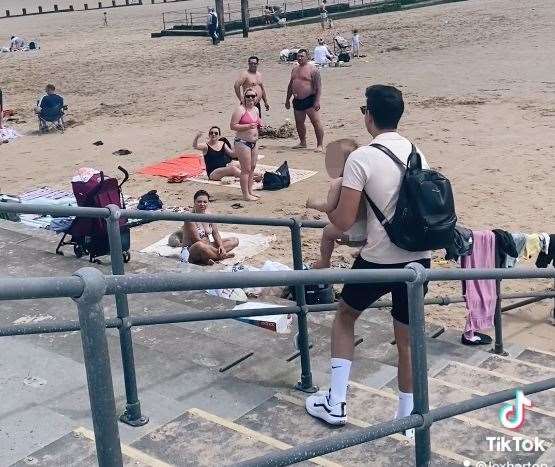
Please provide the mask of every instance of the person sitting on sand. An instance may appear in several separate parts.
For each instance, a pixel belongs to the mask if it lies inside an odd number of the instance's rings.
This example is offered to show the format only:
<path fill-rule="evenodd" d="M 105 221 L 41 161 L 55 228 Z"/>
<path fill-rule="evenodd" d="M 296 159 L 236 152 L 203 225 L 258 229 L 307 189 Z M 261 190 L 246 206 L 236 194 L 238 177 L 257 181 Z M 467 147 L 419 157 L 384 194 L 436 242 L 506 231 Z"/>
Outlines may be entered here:
<path fill-rule="evenodd" d="M 258 155 L 257 141 L 258 139 L 258 131 L 262 124 L 256 104 L 257 100 L 257 92 L 252 88 L 247 88 L 244 93 L 244 102 L 238 106 L 232 115 L 230 125 L 231 130 L 236 131 L 236 136 L 234 140 L 234 153 L 238 157 L 241 169 L 240 178 L 240 184 L 244 200 L 249 201 L 256 201 L 259 197 L 253 194 L 253 184 Z"/>
<path fill-rule="evenodd" d="M 239 240 L 235 237 L 226 238 L 222 239 L 216 223 L 193 222 L 184 222 L 180 237 L 183 249 L 181 254 L 182 260 L 193 264 L 206 265 L 212 265 L 216 262 L 229 258 L 234 257 L 234 254 L 229 252 L 239 245 Z M 208 210 L 210 200 L 209 194 L 204 190 L 199 190 L 194 195 L 194 202 L 193 213 L 200 214 L 206 214 Z"/>
<path fill-rule="evenodd" d="M 203 133 L 198 132 L 193 141 L 193 147 L 198 150 L 202 150 L 204 159 L 207 175 L 210 180 L 219 181 L 226 176 L 239 178 L 241 173 L 240 168 L 232 163 L 232 159 L 234 159 L 235 155 L 226 138 L 221 137 L 221 129 L 217 126 L 213 126 L 209 129 L 208 138 L 205 143 L 199 143 L 199 140 Z"/>
<path fill-rule="evenodd" d="M 9 51 L 12 52 L 16 51 L 23 50 L 25 45 L 25 41 L 21 38 L 17 36 L 11 36 L 10 40 L 10 44 Z"/>
<path fill-rule="evenodd" d="M 326 148 L 325 161 L 326 168 L 328 175 L 332 178 L 326 201 L 309 198 L 306 203 L 306 207 L 328 213 L 336 209 L 341 193 L 343 171 L 349 154 L 358 148 L 358 144 L 353 139 L 341 139 L 328 144 Z M 323 230 L 320 248 L 321 258 L 311 266 L 315 269 L 324 268 L 329 268 L 332 254 L 334 249 L 335 242 L 354 247 L 362 247 L 366 242 L 366 218 L 364 204 L 359 211 L 357 221 L 348 231 L 344 232 L 340 231 L 336 226 L 330 223 Z"/>
<path fill-rule="evenodd" d="M 323 38 L 317 38 L 318 45 L 314 48 L 313 59 L 316 64 L 320 66 L 325 66 L 331 64 L 334 58 L 334 54 L 330 51 Z"/>

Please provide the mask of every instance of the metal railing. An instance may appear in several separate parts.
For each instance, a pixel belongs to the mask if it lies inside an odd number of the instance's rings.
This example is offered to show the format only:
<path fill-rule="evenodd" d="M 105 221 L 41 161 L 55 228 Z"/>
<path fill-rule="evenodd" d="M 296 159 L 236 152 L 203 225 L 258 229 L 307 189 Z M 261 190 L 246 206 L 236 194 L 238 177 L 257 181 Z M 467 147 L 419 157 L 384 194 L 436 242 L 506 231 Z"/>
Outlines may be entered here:
<path fill-rule="evenodd" d="M 132 326 L 223 319 L 289 313 L 297 315 L 299 335 L 298 341 L 301 364 L 301 376 L 297 389 L 307 392 L 314 392 L 310 364 L 307 318 L 308 312 L 321 312 L 336 309 L 335 305 L 305 305 L 305 284 L 330 283 L 406 282 L 408 290 L 415 406 L 413 414 L 407 417 L 264 456 L 244 465 L 285 465 L 372 440 L 410 428 L 416 428 L 416 466 L 427 465 L 431 453 L 429 427 L 436 421 L 511 399 L 518 388 L 529 394 L 555 387 L 554 378 L 430 410 L 428 400 L 426 345 L 424 322 L 424 304 L 444 305 L 464 301 L 461 297 L 442 297 L 424 300 L 423 284 L 427 281 L 490 279 L 555 278 L 555 269 L 426 269 L 415 263 L 404 269 L 378 270 L 351 270 L 343 269 L 302 271 L 301 228 L 322 228 L 325 222 L 294 219 L 276 219 L 153 211 L 124 210 L 114 206 L 103 208 L 83 208 L 7 203 L 0 203 L 0 212 L 47 214 L 63 216 L 97 217 L 106 219 L 111 250 L 112 275 L 104 276 L 95 268 L 82 268 L 72 277 L 24 278 L 0 278 L 0 300 L 66 297 L 73 298 L 77 305 L 79 321 L 61 321 L 5 326 L 0 327 L 0 336 L 81 330 L 81 334 L 99 466 L 122 465 L 112 378 L 107 346 L 106 328 L 118 328 L 122 355 L 126 396 L 126 408 L 119 420 L 134 426 L 144 425 L 149 419 L 142 414 L 137 389 L 131 332 Z M 214 222 L 231 224 L 285 227 L 290 229 L 294 267 L 295 271 L 278 272 L 206 273 L 186 274 L 169 272 L 153 274 L 125 274 L 122 252 L 119 220 L 122 216 L 128 219 Z M 296 306 L 259 309 L 187 312 L 149 316 L 130 316 L 127 295 L 138 293 L 202 290 L 218 288 L 286 286 L 295 286 Z M 512 299 L 532 297 L 519 306 L 555 296 L 555 291 L 511 294 L 499 297 Z M 117 318 L 106 319 L 100 302 L 104 295 L 115 295 Z M 502 306 L 496 308 L 496 353 L 502 352 L 501 316 Z M 390 302 L 383 301 L 373 307 L 389 306 Z"/>

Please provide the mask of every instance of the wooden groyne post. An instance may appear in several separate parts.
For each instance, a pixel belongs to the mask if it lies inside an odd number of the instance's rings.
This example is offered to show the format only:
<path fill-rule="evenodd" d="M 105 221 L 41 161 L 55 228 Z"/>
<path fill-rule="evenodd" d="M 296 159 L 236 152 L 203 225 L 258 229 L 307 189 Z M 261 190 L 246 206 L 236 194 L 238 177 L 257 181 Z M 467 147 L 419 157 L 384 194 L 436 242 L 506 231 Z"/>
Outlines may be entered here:
<path fill-rule="evenodd" d="M 218 17 L 219 27 L 219 32 L 220 40 L 223 41 L 225 37 L 225 26 L 224 9 L 223 0 L 215 0 L 216 13 Z"/>
<path fill-rule="evenodd" d="M 243 29 L 243 37 L 248 37 L 249 29 L 249 17 L 248 0 L 241 0 L 241 14 Z"/>

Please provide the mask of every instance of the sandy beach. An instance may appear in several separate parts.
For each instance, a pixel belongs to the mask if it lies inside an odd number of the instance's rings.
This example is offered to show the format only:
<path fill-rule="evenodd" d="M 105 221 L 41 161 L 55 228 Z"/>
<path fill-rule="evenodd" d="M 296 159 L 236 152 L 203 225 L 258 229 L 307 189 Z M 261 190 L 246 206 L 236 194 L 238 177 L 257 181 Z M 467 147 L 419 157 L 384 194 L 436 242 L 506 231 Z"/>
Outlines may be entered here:
<path fill-rule="evenodd" d="M 460 222 L 473 229 L 499 228 L 530 233 L 555 231 L 552 215 L 555 198 L 552 182 L 555 118 L 555 11 L 551 0 L 529 0 L 525 5 L 509 0 L 473 0 L 413 10 L 336 21 L 333 30 L 322 32 L 319 24 L 251 33 L 248 39 L 233 35 L 214 48 L 207 38 L 150 38 L 150 33 L 161 29 L 161 12 L 207 4 L 201 2 L 108 9 L 109 27 L 102 27 L 101 11 L 0 19 L 3 34 L 0 45 L 6 45 L 12 33 L 41 42 L 39 52 L 0 54 L 0 82 L 6 106 L 27 122 L 13 127 L 24 136 L 0 147 L 2 166 L 0 192 L 17 194 L 43 184 L 69 190 L 74 169 L 90 165 L 113 175 L 120 164 L 132 173 L 124 194 L 135 198 L 155 188 L 167 207 L 189 207 L 192 203 L 192 193 L 207 186 L 214 199 L 212 210 L 219 213 L 318 218 L 317 212 L 303 208 L 308 194 L 326 194 L 328 184 L 321 154 L 313 153 L 314 136 L 309 128 L 309 150 L 291 150 L 297 140 L 261 140 L 265 164 L 279 164 L 286 159 L 291 167 L 318 171 L 317 175 L 279 192 L 262 192 L 260 203 L 244 203 L 240 210 L 230 206 L 240 201 L 240 190 L 188 182 L 170 185 L 164 179 L 136 174 L 140 168 L 191 150 L 195 132 L 218 124 L 230 138 L 229 120 L 236 102 L 232 84 L 252 53 L 260 57 L 271 109 L 264 121 L 276 127 L 293 115 L 283 107 L 291 65 L 278 62 L 280 49 L 304 46 L 312 50 L 321 35 L 329 42 L 336 31 L 350 38 L 352 28 L 359 28 L 366 57 L 353 61 L 351 67 L 323 69 L 322 117 L 328 142 L 339 137 L 355 137 L 361 144 L 369 141 L 359 109 L 366 86 L 377 83 L 394 84 L 405 93 L 406 111 L 400 130 L 423 150 L 432 166 L 446 174 L 453 183 Z M 506 338 L 553 351 L 553 328 L 544 324 L 554 304 L 549 301 L 516 311 Z M 54 83 L 70 107 L 67 118 L 71 125 L 64 134 L 38 135 L 32 108 L 45 83 Z M 160 223 L 133 230 L 132 248 L 137 251 L 179 226 Z M 265 256 L 290 263 L 289 234 L 281 231 L 251 227 L 242 229 L 247 233 L 276 232 L 277 240 Z M 464 307 L 430 308 L 429 317 L 448 326 L 461 327 L 464 322 Z M 307 262 L 317 259 L 319 232 L 305 231 L 303 245 Z M 55 2 L 44 0 L 2 1 L 2 9 L 48 7 Z M 504 291 L 543 289 L 550 281 L 520 282 L 504 281 Z M 433 293 L 460 295 L 460 283 L 434 284 Z M 337 248 L 334 265 L 351 263 L 348 249 Z M 113 156 L 113 150 L 127 148 L 134 152 L 128 156 Z M 92 146 L 95 140 L 103 140 L 104 146 Z"/>

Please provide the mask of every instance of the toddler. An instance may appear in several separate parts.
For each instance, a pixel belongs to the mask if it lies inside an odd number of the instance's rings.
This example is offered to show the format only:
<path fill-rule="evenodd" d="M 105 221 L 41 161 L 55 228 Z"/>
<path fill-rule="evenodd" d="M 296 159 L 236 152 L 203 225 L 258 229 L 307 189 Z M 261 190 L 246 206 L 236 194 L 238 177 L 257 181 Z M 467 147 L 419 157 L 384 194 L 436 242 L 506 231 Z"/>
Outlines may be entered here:
<path fill-rule="evenodd" d="M 328 144 L 326 148 L 325 160 L 326 170 L 329 176 L 332 178 L 326 201 L 309 198 L 306 203 L 306 207 L 328 213 L 334 210 L 337 206 L 340 196 L 342 184 L 342 177 L 345 163 L 350 153 L 358 148 L 358 144 L 352 139 L 341 139 Z M 362 247 L 366 242 L 366 211 L 364 202 L 361 202 L 356 222 L 348 231 L 344 232 L 340 231 L 337 227 L 332 224 L 328 224 L 323 230 L 320 249 L 321 258 L 311 266 L 315 269 L 324 268 L 329 268 L 332 254 L 334 249 L 335 242 L 354 247 Z"/>
<path fill-rule="evenodd" d="M 359 34 L 357 29 L 353 29 L 353 35 L 351 41 L 351 49 L 352 57 L 359 57 L 360 55 L 360 46 L 362 45 Z"/>

